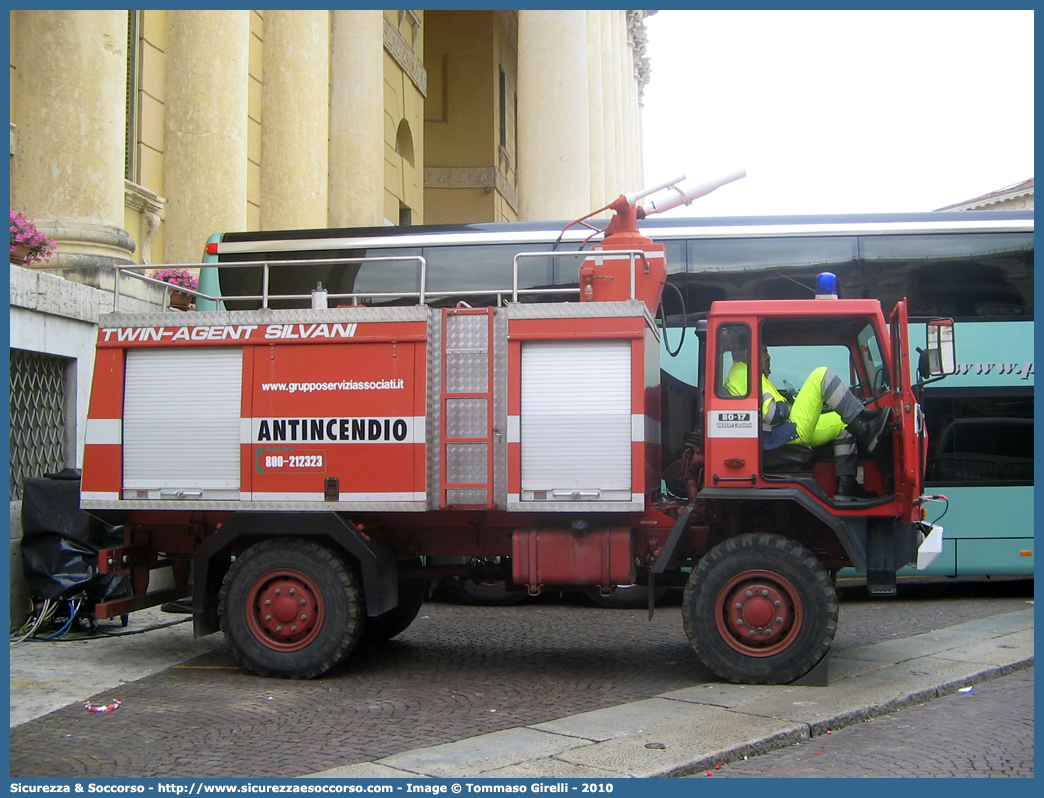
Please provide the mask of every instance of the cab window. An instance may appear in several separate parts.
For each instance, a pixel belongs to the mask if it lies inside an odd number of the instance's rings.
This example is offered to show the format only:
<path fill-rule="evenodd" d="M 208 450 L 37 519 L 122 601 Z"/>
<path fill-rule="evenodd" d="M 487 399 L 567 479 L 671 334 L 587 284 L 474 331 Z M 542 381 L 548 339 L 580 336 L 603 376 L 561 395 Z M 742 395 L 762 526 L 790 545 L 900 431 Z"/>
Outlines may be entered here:
<path fill-rule="evenodd" d="M 730 399 L 749 397 L 751 392 L 750 355 L 750 329 L 748 325 L 737 323 L 728 323 L 720 326 L 717 333 L 717 354 L 715 386 L 715 392 L 718 397 Z"/>
<path fill-rule="evenodd" d="M 879 341 L 872 325 L 866 325 L 860 332 L 857 337 L 859 348 L 859 361 L 853 365 L 856 372 L 853 376 L 852 383 L 860 388 L 861 398 L 867 399 L 887 393 L 890 388 L 890 380 L 887 365 L 884 360 Z"/>

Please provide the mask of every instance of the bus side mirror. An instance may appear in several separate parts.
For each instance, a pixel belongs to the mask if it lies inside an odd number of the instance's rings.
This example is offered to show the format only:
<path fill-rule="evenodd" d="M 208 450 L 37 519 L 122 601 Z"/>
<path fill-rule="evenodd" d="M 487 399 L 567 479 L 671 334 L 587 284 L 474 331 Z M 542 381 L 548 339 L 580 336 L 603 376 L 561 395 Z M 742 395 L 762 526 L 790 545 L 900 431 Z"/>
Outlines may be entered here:
<path fill-rule="evenodd" d="M 918 367 L 919 375 L 922 380 L 938 378 L 956 373 L 956 366 L 954 332 L 954 324 L 952 319 L 936 319 L 928 322 L 926 326 L 926 349 L 920 351 L 920 357 Z"/>

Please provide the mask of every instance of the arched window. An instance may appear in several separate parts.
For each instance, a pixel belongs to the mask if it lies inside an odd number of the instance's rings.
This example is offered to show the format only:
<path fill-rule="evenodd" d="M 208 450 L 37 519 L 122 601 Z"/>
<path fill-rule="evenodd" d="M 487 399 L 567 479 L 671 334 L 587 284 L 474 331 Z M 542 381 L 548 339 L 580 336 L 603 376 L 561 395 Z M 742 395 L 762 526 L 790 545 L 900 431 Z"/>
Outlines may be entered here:
<path fill-rule="evenodd" d="M 404 118 L 399 124 L 396 135 L 396 140 L 395 151 L 405 160 L 409 163 L 411 167 L 415 165 L 413 139 L 409 124 Z"/>

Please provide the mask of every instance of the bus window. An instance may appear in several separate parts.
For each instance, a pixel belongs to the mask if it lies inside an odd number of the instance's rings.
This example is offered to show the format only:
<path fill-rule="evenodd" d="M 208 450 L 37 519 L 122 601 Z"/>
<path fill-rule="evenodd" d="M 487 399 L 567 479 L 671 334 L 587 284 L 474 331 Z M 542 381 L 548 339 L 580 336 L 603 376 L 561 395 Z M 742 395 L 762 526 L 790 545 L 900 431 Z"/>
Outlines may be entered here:
<path fill-rule="evenodd" d="M 669 240 L 664 242 L 665 254 L 668 275 L 684 274 L 686 270 L 686 245 L 685 241 L 679 240 Z"/>
<path fill-rule="evenodd" d="M 338 265 L 345 270 L 343 276 L 332 274 L 324 284 L 330 293 L 394 293 L 398 291 L 416 293 L 420 288 L 420 275 L 417 262 L 411 261 Z M 369 257 L 400 257 L 421 255 L 420 248 L 390 248 L 366 251 L 365 255 Z M 386 304 L 388 299 L 373 299 L 372 304 Z M 337 300 L 337 304 L 349 304 L 348 300 Z"/>
<path fill-rule="evenodd" d="M 959 318 L 980 317 L 1033 317 L 1033 235 L 1028 233 L 984 234 L 954 234 L 868 236 L 859 238 L 863 265 L 862 282 L 868 296 L 876 296 L 887 309 L 904 297 L 909 298 L 909 315 Z"/>
<path fill-rule="evenodd" d="M 425 247 L 424 252 L 428 271 L 427 288 L 428 292 L 459 292 L 479 290 L 510 292 L 512 284 L 512 265 L 514 256 L 520 252 L 547 248 L 543 247 L 528 247 L 516 244 L 499 244 L 495 245 L 481 245 Z M 521 289 L 552 285 L 553 275 L 549 261 L 542 258 L 522 259 L 519 269 L 519 282 Z"/>
<path fill-rule="evenodd" d="M 1014 392 L 989 395 L 975 389 L 948 395 L 926 391 L 925 411 L 929 427 L 930 452 L 926 477 L 928 482 L 938 485 L 987 484 L 1033 484 L 1033 435 L 1034 427 L 1032 392 Z"/>
<path fill-rule="evenodd" d="M 856 298 L 855 287 L 858 282 L 856 255 L 856 238 L 848 236 L 833 237 L 747 238 L 740 243 L 733 239 L 689 239 L 687 249 L 686 298 L 690 312 L 709 311 L 709 302 L 718 299 L 809 299 L 815 297 L 815 276 L 824 271 L 830 271 L 838 275 L 842 297 Z"/>

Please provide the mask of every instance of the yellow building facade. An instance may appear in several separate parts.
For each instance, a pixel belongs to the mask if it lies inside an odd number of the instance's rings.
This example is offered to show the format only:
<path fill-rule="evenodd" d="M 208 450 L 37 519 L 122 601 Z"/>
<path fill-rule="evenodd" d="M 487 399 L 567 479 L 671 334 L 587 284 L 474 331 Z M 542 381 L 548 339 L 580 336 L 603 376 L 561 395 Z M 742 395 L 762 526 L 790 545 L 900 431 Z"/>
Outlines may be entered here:
<path fill-rule="evenodd" d="M 578 218 L 641 186 L 641 91 L 648 79 L 643 11 L 438 11 L 60 10 L 10 12 L 11 208 L 22 211 L 58 242 L 57 266 L 91 267 L 131 261 L 146 264 L 199 262 L 208 236 L 228 231 Z"/>

